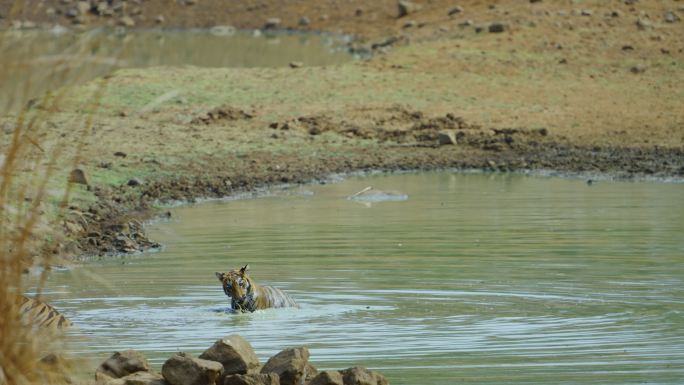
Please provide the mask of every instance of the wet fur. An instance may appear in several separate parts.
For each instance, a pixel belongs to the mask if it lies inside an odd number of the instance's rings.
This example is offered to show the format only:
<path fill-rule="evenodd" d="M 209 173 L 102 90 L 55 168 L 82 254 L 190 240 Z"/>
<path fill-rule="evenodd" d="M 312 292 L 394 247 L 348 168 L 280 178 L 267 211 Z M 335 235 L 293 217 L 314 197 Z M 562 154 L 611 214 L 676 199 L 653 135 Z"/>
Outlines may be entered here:
<path fill-rule="evenodd" d="M 247 274 L 247 265 L 237 270 L 232 270 L 226 273 L 215 272 L 217 278 L 221 281 L 224 292 L 227 296 L 231 298 L 231 306 L 234 311 L 245 312 L 252 312 L 256 310 L 271 308 L 294 307 L 298 307 L 294 300 L 280 289 L 270 286 L 262 286 L 255 284 Z"/>

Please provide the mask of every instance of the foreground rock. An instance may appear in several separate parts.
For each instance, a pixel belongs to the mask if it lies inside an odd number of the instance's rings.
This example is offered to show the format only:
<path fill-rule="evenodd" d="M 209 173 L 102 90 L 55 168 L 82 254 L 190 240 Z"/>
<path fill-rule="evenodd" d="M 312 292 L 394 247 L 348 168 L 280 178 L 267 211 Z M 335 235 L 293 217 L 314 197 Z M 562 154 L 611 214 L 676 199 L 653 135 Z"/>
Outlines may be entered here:
<path fill-rule="evenodd" d="M 109 381 L 105 382 L 105 385 L 167 385 L 168 383 L 163 379 L 162 375 L 157 373 L 143 372 L 137 372 L 121 378 L 113 379 Z"/>
<path fill-rule="evenodd" d="M 216 343 L 199 356 L 199 358 L 218 362 L 223 365 L 223 375 L 244 374 L 255 371 L 259 368 L 260 364 L 259 360 L 251 345 L 243 337 L 236 335 L 231 335 L 214 342 Z"/>
<path fill-rule="evenodd" d="M 96 370 L 96 378 L 101 378 L 105 379 L 110 378 L 121 378 L 137 372 L 148 372 L 150 368 L 149 364 L 143 354 L 134 350 L 128 350 L 121 352 L 116 352 L 109 358 L 102 363 Z"/>
<path fill-rule="evenodd" d="M 319 373 L 313 378 L 309 385 L 344 385 L 343 376 L 339 371 L 324 371 Z"/>
<path fill-rule="evenodd" d="M 272 373 L 265 374 L 261 373 L 258 374 L 249 374 L 243 375 L 241 374 L 237 374 L 226 376 L 223 385 L 281 385 L 278 374 Z"/>
<path fill-rule="evenodd" d="M 194 358 L 189 354 L 181 352 L 168 359 L 162 366 L 162 375 L 167 382 L 172 385 L 214 385 L 223 372 L 223 366 L 221 363 L 198 358 Z"/>
<path fill-rule="evenodd" d="M 305 382 L 316 374 L 316 369 L 308 362 L 309 356 L 309 350 L 305 347 L 299 347 L 295 348 L 289 348 L 282 351 L 269 359 L 261 370 L 261 374 L 276 373 L 280 378 L 281 385 L 297 385 Z"/>

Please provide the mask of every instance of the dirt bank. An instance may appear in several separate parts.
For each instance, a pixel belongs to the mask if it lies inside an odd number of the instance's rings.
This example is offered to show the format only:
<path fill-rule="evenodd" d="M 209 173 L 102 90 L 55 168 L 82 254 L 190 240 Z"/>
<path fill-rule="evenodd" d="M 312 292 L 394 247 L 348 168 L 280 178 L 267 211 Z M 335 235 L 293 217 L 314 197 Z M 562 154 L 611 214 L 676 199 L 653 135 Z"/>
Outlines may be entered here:
<path fill-rule="evenodd" d="M 164 68 L 119 71 L 107 79 L 107 87 L 82 150 L 79 167 L 88 177 L 88 186 L 77 187 L 64 228 L 69 237 L 54 252 L 94 255 L 142 250 L 156 244 L 146 238 L 140 222 L 163 211 L 159 205 L 170 201 L 229 195 L 272 184 L 309 182 L 335 173 L 362 170 L 396 170 L 453 167 L 505 171 L 551 169 L 559 171 L 597 173 L 621 177 L 645 176 L 684 177 L 684 115 L 682 111 L 684 67 L 684 10 L 678 1 L 583 1 L 581 7 L 573 1 L 461 1 L 415 1 L 402 18 L 396 1 L 304 1 L 186 1 L 172 3 L 153 1 L 113 3 L 127 5 L 108 16 L 88 6 L 81 15 L 69 14 L 76 2 L 45 1 L 38 7 L 10 13 L 8 2 L 0 2 L 0 13 L 6 26 L 17 20 L 74 25 L 125 24 L 122 18 L 131 17 L 135 26 L 204 27 L 227 24 L 247 28 L 262 28 L 270 17 L 272 27 L 339 32 L 355 35 L 352 49 L 376 53 L 371 60 L 330 67 L 228 69 Z M 98 81 L 76 89 L 47 120 L 50 129 L 41 138 L 46 143 L 77 143 L 84 131 L 74 130 L 74 121 L 83 118 L 82 104 L 94 95 Z M 71 168 L 65 163 L 57 180 L 64 181 Z M 145 108 L 169 93 L 173 95 L 151 108 Z M 1 123 L 10 125 L 15 117 L 6 117 Z"/>

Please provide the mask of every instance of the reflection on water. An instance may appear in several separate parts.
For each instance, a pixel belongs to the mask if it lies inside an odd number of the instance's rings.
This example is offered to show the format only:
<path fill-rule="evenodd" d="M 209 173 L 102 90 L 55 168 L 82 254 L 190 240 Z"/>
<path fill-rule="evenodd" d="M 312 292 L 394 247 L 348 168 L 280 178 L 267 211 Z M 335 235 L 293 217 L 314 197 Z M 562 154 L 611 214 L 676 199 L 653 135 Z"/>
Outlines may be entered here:
<path fill-rule="evenodd" d="M 514 383 L 520 384 L 641 383 L 680 384 L 684 374 L 684 184 L 602 182 L 589 187 L 581 180 L 530 177 L 515 175 L 455 174 L 446 172 L 355 178 L 331 185 L 307 186 L 260 199 L 212 203 L 176 209 L 172 221 L 152 226 L 152 235 L 167 246 L 161 253 L 96 262 L 87 269 L 98 274 L 95 280 L 81 269 L 52 274 L 49 286 L 54 304 L 79 324 L 72 347 L 77 352 L 102 359 L 113 349 L 135 348 L 144 351 L 157 365 L 178 349 L 199 354 L 221 336 L 236 333 L 248 338 L 262 360 L 286 346 L 307 345 L 318 368 L 341 368 L 359 364 L 381 370 L 393 384 Z M 299 302 L 301 309 L 274 309 L 239 315 L 226 313 L 229 303 L 213 272 L 233 268 L 249 262 L 254 280 L 283 288 Z M 367 186 L 404 192 L 410 199 L 361 205 L 345 198 Z"/>
<path fill-rule="evenodd" d="M 129 67 L 176 66 L 192 65 L 206 67 L 282 67 L 296 61 L 308 66 L 328 65 L 341 63 L 351 60 L 350 56 L 333 48 L 338 38 L 322 36 L 294 34 L 272 34 L 255 36 L 251 33 L 241 32 L 225 35 L 199 30 L 149 30 L 133 31 L 123 34 L 110 30 L 96 30 L 81 34 L 41 31 L 0 31 L 0 71 L 0 77 L 3 81 L 0 102 L 4 103 L 6 98 L 22 95 L 29 80 L 31 94 L 36 95 L 48 89 L 85 81 L 104 75 L 118 68 Z M 5 79 L 2 75 L 4 71 L 11 75 Z"/>

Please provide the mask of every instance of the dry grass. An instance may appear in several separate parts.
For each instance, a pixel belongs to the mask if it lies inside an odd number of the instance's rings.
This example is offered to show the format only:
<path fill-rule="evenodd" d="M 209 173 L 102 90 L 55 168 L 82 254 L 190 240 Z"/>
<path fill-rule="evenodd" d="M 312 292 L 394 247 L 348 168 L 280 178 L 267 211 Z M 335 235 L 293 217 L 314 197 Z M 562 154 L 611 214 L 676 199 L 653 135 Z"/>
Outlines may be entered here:
<path fill-rule="evenodd" d="M 67 142 L 49 138 L 47 121 L 59 108 L 61 102 L 72 88 L 68 86 L 79 82 L 79 70 L 93 59 L 87 54 L 95 44 L 87 34 L 77 40 L 68 54 L 53 57 L 47 65 L 36 66 L 35 54 L 31 49 L 31 39 L 0 32 L 0 85 L 0 117 L 12 116 L 12 126 L 4 125 L 0 139 L 0 384 L 59 384 L 69 382 L 70 364 L 59 353 L 62 346 L 61 333 L 43 328 L 43 320 L 26 317 L 21 308 L 22 296 L 27 290 L 24 274 L 34 266 L 41 272 L 38 286 L 31 289 L 38 293 L 35 299 L 41 300 L 41 293 L 52 265 L 58 257 L 52 252 L 59 247 L 61 224 L 68 206 L 73 185 L 55 175 L 63 175 L 65 167 L 76 167 L 81 161 L 81 154 L 91 129 L 93 116 L 107 84 L 106 80 L 101 80 L 83 110 L 87 111 L 73 126 L 79 140 Z M 20 12 L 24 4 L 19 0 L 14 4 L 13 12 Z M 61 198 L 54 200 L 54 186 L 60 186 Z"/>

